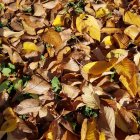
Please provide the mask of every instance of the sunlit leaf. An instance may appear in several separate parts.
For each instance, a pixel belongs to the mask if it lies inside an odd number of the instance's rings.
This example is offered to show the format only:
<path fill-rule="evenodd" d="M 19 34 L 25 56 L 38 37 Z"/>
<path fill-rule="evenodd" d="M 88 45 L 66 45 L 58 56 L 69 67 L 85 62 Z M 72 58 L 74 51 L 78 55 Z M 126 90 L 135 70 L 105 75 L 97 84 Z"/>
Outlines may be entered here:
<path fill-rule="evenodd" d="M 133 76 L 131 80 L 128 80 L 125 76 L 121 75 L 119 79 L 127 90 L 128 90 L 129 94 L 133 97 L 135 97 L 138 89 L 137 80 L 137 79 L 136 75 Z"/>
<path fill-rule="evenodd" d="M 84 33 L 82 32 L 87 32 L 92 38 L 97 40 L 100 41 L 100 27 L 97 21 L 93 16 L 85 14 L 81 14 L 79 15 L 81 16 L 77 17 L 76 22 L 76 26 L 78 31 Z"/>
<path fill-rule="evenodd" d="M 126 77 L 129 79 L 131 79 L 136 72 L 137 71 L 136 68 L 135 64 L 130 60 L 126 58 L 125 59 L 113 67 L 116 69 L 117 73 Z"/>
<path fill-rule="evenodd" d="M 129 11 L 127 11 L 124 16 L 123 19 L 125 23 L 129 24 L 138 25 L 136 26 L 140 27 L 140 16 L 135 13 L 133 13 Z"/>
<path fill-rule="evenodd" d="M 52 24 L 52 25 L 57 26 L 63 26 L 64 24 L 64 15 L 57 15 Z"/>
<path fill-rule="evenodd" d="M 86 119 L 83 121 L 81 132 L 81 140 L 98 140 L 99 138 L 99 134 L 98 136 L 99 130 L 97 129 L 97 125 L 95 120 L 93 119 L 90 121 Z"/>
<path fill-rule="evenodd" d="M 103 132 L 102 131 L 99 135 L 99 140 L 106 140 L 105 133 Z"/>
<path fill-rule="evenodd" d="M 38 46 L 31 42 L 24 42 L 23 45 L 23 50 L 27 51 L 26 52 L 39 51 Z"/>
<path fill-rule="evenodd" d="M 96 17 L 99 18 L 106 16 L 108 13 L 109 15 L 109 10 L 108 9 L 104 7 L 105 8 L 99 8 L 96 12 Z"/>
<path fill-rule="evenodd" d="M 132 25 L 128 27 L 124 30 L 125 35 L 126 34 L 127 35 L 133 40 L 137 37 L 140 32 L 140 30 L 137 26 L 133 25 Z"/>
<path fill-rule="evenodd" d="M 83 71 L 89 74 L 92 74 L 96 76 L 101 74 L 106 71 L 108 71 L 111 66 L 111 63 L 106 61 L 94 61 L 96 62 L 91 62 L 83 66 Z"/>

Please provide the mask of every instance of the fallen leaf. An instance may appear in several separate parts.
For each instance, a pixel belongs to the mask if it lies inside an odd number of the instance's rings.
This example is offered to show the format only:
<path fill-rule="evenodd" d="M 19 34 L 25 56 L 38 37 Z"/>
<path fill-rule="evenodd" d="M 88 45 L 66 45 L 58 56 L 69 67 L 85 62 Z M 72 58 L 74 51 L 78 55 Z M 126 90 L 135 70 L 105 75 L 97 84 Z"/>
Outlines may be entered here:
<path fill-rule="evenodd" d="M 139 140 L 140 139 L 140 135 L 136 134 L 134 135 L 130 135 L 125 138 L 125 140 Z"/>
<path fill-rule="evenodd" d="M 82 33 L 85 32 L 86 32 L 94 39 L 100 41 L 100 27 L 97 21 L 93 16 L 85 14 L 81 14 L 79 15 L 81 16 L 77 17 L 76 22 L 76 26 L 78 31 Z"/>
<path fill-rule="evenodd" d="M 39 95 L 43 94 L 47 94 L 49 90 L 50 88 L 51 90 L 51 86 L 48 84 L 49 83 L 39 77 L 35 75 L 34 74 L 31 78 L 31 79 L 27 84 L 25 88 L 23 90 L 24 92 L 38 94 Z"/>
<path fill-rule="evenodd" d="M 133 76 L 131 80 L 128 80 L 125 76 L 121 75 L 119 79 L 127 90 L 128 90 L 129 94 L 134 98 L 136 95 L 138 90 L 137 79 L 136 75 Z"/>
<path fill-rule="evenodd" d="M 24 33 L 24 31 L 16 32 L 13 31 L 8 28 L 3 28 L 5 29 L 0 28 L 0 36 L 9 37 L 19 37 L 23 35 Z"/>
<path fill-rule="evenodd" d="M 52 24 L 52 25 L 57 26 L 63 26 L 64 24 L 64 15 L 57 15 Z"/>
<path fill-rule="evenodd" d="M 105 133 L 103 132 L 102 131 L 99 135 L 99 140 L 106 140 Z"/>
<path fill-rule="evenodd" d="M 98 122 L 99 123 L 99 127 L 102 133 L 103 132 L 105 135 L 106 139 L 112 140 L 110 139 L 112 139 L 116 140 L 115 135 L 115 114 L 114 110 L 110 107 L 105 106 L 101 108 L 100 114 Z"/>
<path fill-rule="evenodd" d="M 110 62 L 104 61 L 94 61 L 96 62 L 91 62 L 83 66 L 83 68 L 82 68 L 84 72 L 89 73 L 87 74 L 92 74 L 96 76 L 100 75 L 101 74 L 106 71 L 108 71 L 111 66 L 112 66 Z"/>
<path fill-rule="evenodd" d="M 104 8 L 100 8 L 94 13 L 96 13 L 96 17 L 99 18 L 106 16 L 108 13 L 109 15 L 109 10 L 107 8 L 103 7 Z"/>
<path fill-rule="evenodd" d="M 25 31 L 30 35 L 36 35 L 36 32 L 34 28 L 30 26 L 24 21 L 22 19 L 22 24 L 24 28 Z"/>
<path fill-rule="evenodd" d="M 116 42 L 121 49 L 126 49 L 128 46 L 129 38 L 124 34 L 114 34 L 113 36 Z"/>
<path fill-rule="evenodd" d="M 99 134 L 98 136 L 99 130 L 97 129 L 97 125 L 95 120 L 93 119 L 90 121 L 89 121 L 86 119 L 85 119 L 82 124 L 81 133 L 81 140 L 98 140 L 99 138 Z"/>
<path fill-rule="evenodd" d="M 138 125 L 136 119 L 136 118 L 133 113 L 129 111 L 122 107 L 118 104 L 118 106 L 117 104 L 118 109 L 115 115 L 116 117 L 115 116 L 116 120 L 116 123 L 117 127 L 121 129 L 123 131 L 127 133 L 134 132 L 132 133 L 137 133 L 138 129 Z"/>
<path fill-rule="evenodd" d="M 100 102 L 99 97 L 94 91 L 92 85 L 88 84 L 90 85 L 83 87 L 83 88 L 82 90 L 84 94 L 82 96 L 83 101 L 86 105 L 87 106 L 94 109 L 99 109 L 100 107 Z"/>
<path fill-rule="evenodd" d="M 64 67 L 65 70 L 69 70 L 75 72 L 79 71 L 80 68 L 79 67 L 77 63 L 72 59 L 71 59 L 68 61 L 69 62 L 65 64 Z"/>
<path fill-rule="evenodd" d="M 73 99 L 77 97 L 79 95 L 80 91 L 76 86 L 66 85 L 67 84 L 62 84 L 62 92 L 70 98 Z"/>
<path fill-rule="evenodd" d="M 130 26 L 126 28 L 125 27 L 124 33 L 129 36 L 132 40 L 136 40 L 135 39 L 138 35 L 140 33 L 140 29 L 136 26 L 134 25 L 132 25 Z"/>
<path fill-rule="evenodd" d="M 70 132 L 71 131 L 66 131 L 62 137 L 61 140 L 72 140 L 70 139 L 74 140 L 78 140 L 78 137 Z"/>
<path fill-rule="evenodd" d="M 41 107 L 40 108 L 39 101 L 36 99 L 26 99 L 22 101 L 21 101 L 19 105 L 16 106 L 14 110 L 16 113 L 21 115 L 33 112 L 38 112 L 39 111 Z"/>
<path fill-rule="evenodd" d="M 115 68 L 117 73 L 120 75 L 122 75 L 126 77 L 130 80 L 132 77 L 133 79 L 133 77 L 136 73 L 137 72 L 135 64 L 130 60 L 126 58 L 125 59 L 121 61 L 121 62 L 114 66 L 114 68 Z"/>
<path fill-rule="evenodd" d="M 17 127 L 17 125 L 19 121 L 19 120 L 13 111 L 13 109 L 9 107 L 5 109 L 3 113 L 4 117 L 5 121 L 6 120 L 2 125 L 0 129 L 1 131 L 10 132 L 14 131 Z"/>
<path fill-rule="evenodd" d="M 45 9 L 44 9 L 42 4 L 40 3 L 41 4 L 35 3 L 34 6 L 34 16 L 41 16 L 45 15 Z"/>
<path fill-rule="evenodd" d="M 62 41 L 60 34 L 53 29 L 51 28 L 49 29 L 48 30 L 48 31 L 43 34 L 42 38 L 44 42 L 50 44 L 50 45 L 54 45 L 55 50 L 56 49 L 60 49 L 58 48 L 61 47 Z"/>
<path fill-rule="evenodd" d="M 39 51 L 39 50 L 38 46 L 31 42 L 24 42 L 23 45 L 23 51 L 24 49 L 27 53 L 30 52 L 35 51 Z"/>
<path fill-rule="evenodd" d="M 125 13 L 123 17 L 123 21 L 128 24 L 137 25 L 139 28 L 140 26 L 140 16 L 135 13 L 133 13 L 129 11 L 125 12 Z"/>

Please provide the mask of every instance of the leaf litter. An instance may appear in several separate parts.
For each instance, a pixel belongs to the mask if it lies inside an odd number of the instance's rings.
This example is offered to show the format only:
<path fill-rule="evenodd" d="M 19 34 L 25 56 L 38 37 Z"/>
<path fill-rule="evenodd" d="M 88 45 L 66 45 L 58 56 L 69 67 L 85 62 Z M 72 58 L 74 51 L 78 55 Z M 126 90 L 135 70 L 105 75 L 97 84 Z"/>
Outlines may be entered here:
<path fill-rule="evenodd" d="M 0 140 L 93 140 L 140 140 L 140 56 L 140 1 L 138 0 L 53 0 L 0 0 L 0 92 Z"/>

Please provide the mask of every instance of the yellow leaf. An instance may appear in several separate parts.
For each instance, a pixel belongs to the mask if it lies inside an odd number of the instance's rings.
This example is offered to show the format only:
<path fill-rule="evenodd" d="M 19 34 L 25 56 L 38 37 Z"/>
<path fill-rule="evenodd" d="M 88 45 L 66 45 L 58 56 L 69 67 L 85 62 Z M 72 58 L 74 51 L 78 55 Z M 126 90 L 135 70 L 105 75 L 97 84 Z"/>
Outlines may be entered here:
<path fill-rule="evenodd" d="M 137 37 L 140 32 L 140 30 L 137 26 L 133 25 L 132 25 L 128 27 L 124 30 L 125 35 L 126 34 L 127 35 L 133 40 Z"/>
<path fill-rule="evenodd" d="M 17 128 L 17 120 L 15 119 L 11 119 L 6 121 L 2 124 L 1 129 L 1 131 L 10 132 L 11 132 Z"/>
<path fill-rule="evenodd" d="M 106 16 L 108 13 L 109 15 L 109 10 L 108 9 L 104 7 L 105 8 L 99 8 L 96 12 L 96 17 L 99 18 Z"/>
<path fill-rule="evenodd" d="M 128 80 L 125 76 L 121 75 L 119 79 L 127 90 L 128 90 L 129 94 L 133 97 L 135 97 L 138 89 L 137 80 L 137 79 L 136 75 L 133 76 L 131 80 Z M 124 71 L 125 71 L 125 70 L 124 69 Z"/>
<path fill-rule="evenodd" d="M 128 51 L 123 49 L 113 49 L 115 50 L 111 50 L 106 56 L 107 58 L 111 60 L 111 59 L 115 58 L 114 59 L 116 58 L 117 60 L 115 64 L 119 63 L 120 62 L 128 56 Z"/>
<path fill-rule="evenodd" d="M 6 120 L 8 120 L 16 118 L 16 117 L 15 113 L 14 113 L 12 108 L 10 107 L 6 108 L 3 112 L 4 118 Z"/>
<path fill-rule="evenodd" d="M 98 137 L 98 130 L 96 124 L 97 123 L 93 120 L 90 122 L 89 120 L 87 124 L 87 129 L 86 140 L 99 140 L 97 139 Z"/>
<path fill-rule="evenodd" d="M 53 133 L 51 132 L 49 132 L 46 137 L 46 140 L 54 140 L 53 135 Z"/>
<path fill-rule="evenodd" d="M 52 25 L 57 26 L 63 26 L 64 24 L 64 15 L 57 15 L 52 24 Z"/>
<path fill-rule="evenodd" d="M 110 62 L 102 61 L 97 61 L 95 62 L 91 62 L 83 66 L 83 70 L 85 73 L 92 74 L 96 76 L 100 75 L 101 74 L 106 71 L 108 71 L 111 66 L 111 63 Z"/>
<path fill-rule="evenodd" d="M 103 132 L 102 131 L 99 135 L 99 140 L 106 140 L 105 133 Z"/>
<path fill-rule="evenodd" d="M 78 31 L 82 33 L 85 32 L 89 34 L 93 39 L 100 41 L 100 27 L 97 21 L 93 16 L 85 14 L 81 14 L 79 15 L 81 16 L 77 17 L 76 22 L 76 27 Z"/>
<path fill-rule="evenodd" d="M 106 46 L 111 46 L 113 43 L 112 36 L 106 36 L 102 41 L 105 45 Z"/>
<path fill-rule="evenodd" d="M 116 65 L 114 67 L 119 75 L 122 75 L 128 78 L 129 79 L 133 78 L 133 76 L 136 72 L 136 67 L 134 63 L 130 60 L 126 58 L 125 59 Z"/>
<path fill-rule="evenodd" d="M 3 112 L 4 119 L 7 120 L 2 124 L 1 129 L 1 131 L 10 132 L 11 132 L 16 129 L 18 121 L 20 120 L 18 118 L 11 107 L 7 107 L 9 108 L 6 108 Z"/>
<path fill-rule="evenodd" d="M 140 16 L 135 13 L 133 13 L 129 11 L 127 11 L 124 16 L 123 19 L 125 23 L 136 25 L 139 27 L 140 27 Z"/>
<path fill-rule="evenodd" d="M 94 119 L 90 121 L 86 119 L 83 121 L 81 132 L 81 140 L 98 140 L 99 138 L 99 133 L 98 135 L 99 132 L 97 128 L 96 121 Z"/>
<path fill-rule="evenodd" d="M 38 46 L 31 42 L 24 42 L 23 44 L 23 48 L 25 51 L 26 52 L 39 51 Z"/>

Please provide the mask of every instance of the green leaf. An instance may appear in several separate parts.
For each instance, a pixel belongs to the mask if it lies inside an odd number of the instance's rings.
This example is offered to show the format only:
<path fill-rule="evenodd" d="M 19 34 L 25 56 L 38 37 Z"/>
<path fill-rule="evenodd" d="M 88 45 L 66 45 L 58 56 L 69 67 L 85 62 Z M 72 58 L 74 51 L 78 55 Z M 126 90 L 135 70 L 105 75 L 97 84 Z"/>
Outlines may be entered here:
<path fill-rule="evenodd" d="M 4 90 L 9 88 L 10 82 L 11 81 L 4 81 L 4 82 L 0 84 L 0 92 L 2 92 Z"/>
<path fill-rule="evenodd" d="M 2 71 L 3 75 L 8 77 L 11 72 L 11 69 L 9 68 L 3 68 Z"/>
<path fill-rule="evenodd" d="M 60 91 L 61 87 L 61 85 L 58 78 L 56 77 L 54 77 L 51 81 L 53 91 L 56 92 Z"/>
<path fill-rule="evenodd" d="M 11 64 L 13 63 L 8 63 L 9 68 L 10 68 L 14 70 L 15 69 L 15 65 Z"/>
<path fill-rule="evenodd" d="M 0 10 L 6 9 L 5 8 L 5 7 L 3 3 L 0 3 Z"/>
<path fill-rule="evenodd" d="M 62 31 L 62 27 L 58 26 L 55 26 L 55 31 L 60 32 Z"/>
<path fill-rule="evenodd" d="M 15 89 L 16 89 L 16 90 L 21 88 L 23 84 L 23 83 L 22 79 L 19 79 L 15 80 L 13 84 Z"/>

